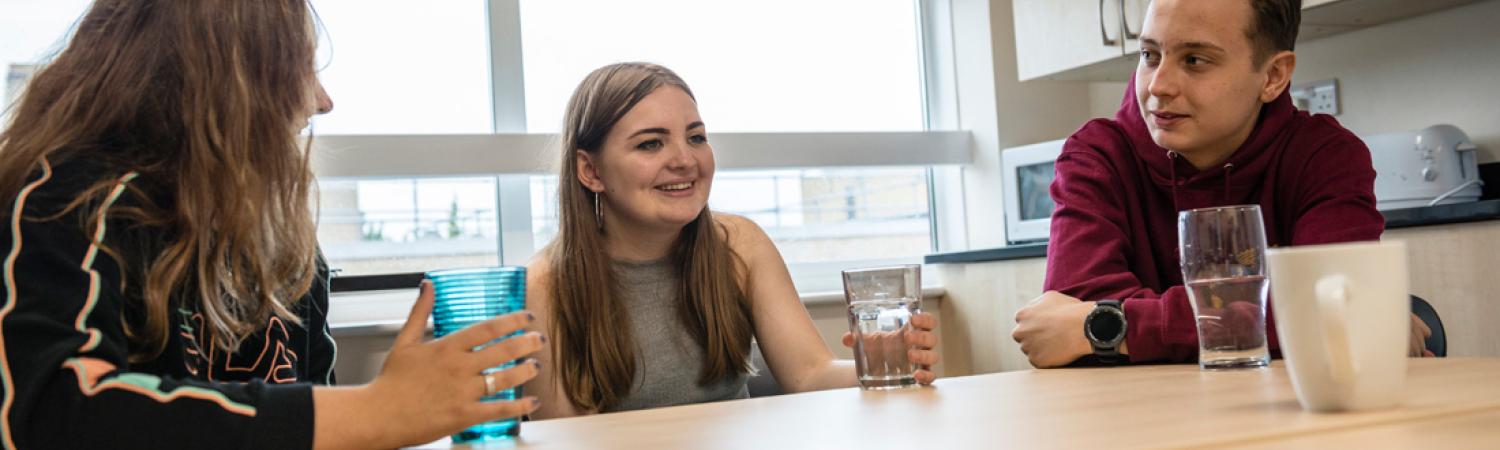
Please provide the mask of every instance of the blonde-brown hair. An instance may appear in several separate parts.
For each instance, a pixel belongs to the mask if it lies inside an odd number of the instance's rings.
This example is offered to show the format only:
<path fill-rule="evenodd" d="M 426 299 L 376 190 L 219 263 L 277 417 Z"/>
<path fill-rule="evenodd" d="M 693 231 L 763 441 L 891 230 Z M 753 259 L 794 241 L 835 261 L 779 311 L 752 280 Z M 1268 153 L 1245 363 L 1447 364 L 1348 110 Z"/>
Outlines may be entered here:
<path fill-rule="evenodd" d="M 620 63 L 597 69 L 581 81 L 568 104 L 563 132 L 559 176 L 559 235 L 544 251 L 552 268 L 551 283 L 554 287 L 550 335 L 556 340 L 552 350 L 563 391 L 574 406 L 584 411 L 609 410 L 630 392 L 637 362 L 636 349 L 623 306 L 615 294 L 619 289 L 603 244 L 609 237 L 595 215 L 594 193 L 581 183 L 574 164 L 581 150 L 597 157 L 611 128 L 642 99 L 659 88 L 672 87 L 693 95 L 681 78 L 664 67 L 643 63 Z M 726 243 L 724 229 L 706 206 L 694 221 L 684 227 L 668 259 L 678 275 L 679 316 L 708 358 L 699 377 L 702 385 L 749 371 L 748 355 L 753 329 L 747 297 L 736 277 L 743 264 Z"/>
<path fill-rule="evenodd" d="M 0 199 L 13 199 L 30 174 L 75 158 L 99 161 L 117 173 L 88 189 L 57 216 L 79 210 L 89 237 L 102 211 L 94 208 L 119 180 L 112 177 L 134 171 L 140 176 L 126 188 L 132 200 L 109 210 L 111 220 L 121 218 L 164 231 L 160 250 L 147 255 L 141 288 L 144 316 L 137 324 L 126 323 L 133 361 L 153 359 L 162 352 L 169 334 L 170 311 L 184 301 L 199 306 L 218 347 L 231 352 L 273 316 L 298 320 L 290 306 L 310 289 L 317 262 L 316 234 L 309 203 L 314 185 L 305 142 L 299 143 L 296 129 L 311 109 L 315 62 L 314 15 L 307 0 L 97 0 L 81 20 L 68 46 L 30 82 L 0 140 Z M 100 243 L 102 249 L 120 259 L 118 252 Z"/>

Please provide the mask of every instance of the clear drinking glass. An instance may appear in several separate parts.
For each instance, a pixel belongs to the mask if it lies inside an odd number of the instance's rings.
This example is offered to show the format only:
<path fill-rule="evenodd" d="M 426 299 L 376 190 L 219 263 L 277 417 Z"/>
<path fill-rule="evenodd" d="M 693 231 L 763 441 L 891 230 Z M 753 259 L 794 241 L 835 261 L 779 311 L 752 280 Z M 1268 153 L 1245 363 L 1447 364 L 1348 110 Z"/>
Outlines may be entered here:
<path fill-rule="evenodd" d="M 846 270 L 842 272 L 846 300 L 848 304 L 850 329 L 854 336 L 854 356 L 860 386 L 866 389 L 892 389 L 917 385 L 914 375 L 916 367 L 907 357 L 911 346 L 906 343 L 905 336 L 910 329 L 910 316 L 920 311 L 921 289 L 919 264 L 888 267 Z"/>
<path fill-rule="evenodd" d="M 1265 317 L 1268 284 L 1265 265 L 1266 242 L 1261 212 L 1258 205 L 1238 205 L 1180 211 L 1178 227 L 1183 278 L 1195 315 L 1200 346 L 1199 361 L 1201 368 L 1209 370 L 1265 367 L 1269 362 Z"/>
<path fill-rule="evenodd" d="M 440 338 L 473 324 L 524 309 L 526 269 L 522 267 L 487 267 L 483 268 L 455 269 L 427 272 L 426 277 L 432 281 L 435 295 L 435 305 L 432 313 L 435 337 Z M 470 443 L 509 440 L 519 434 L 520 419 L 505 419 L 474 425 L 452 436 L 453 443 Z M 485 397 L 482 401 L 512 401 L 522 396 L 520 386 L 502 390 L 491 396 Z M 483 372 L 487 374 L 510 368 L 516 363 L 512 361 Z M 518 331 L 486 345 L 523 333 Z"/>

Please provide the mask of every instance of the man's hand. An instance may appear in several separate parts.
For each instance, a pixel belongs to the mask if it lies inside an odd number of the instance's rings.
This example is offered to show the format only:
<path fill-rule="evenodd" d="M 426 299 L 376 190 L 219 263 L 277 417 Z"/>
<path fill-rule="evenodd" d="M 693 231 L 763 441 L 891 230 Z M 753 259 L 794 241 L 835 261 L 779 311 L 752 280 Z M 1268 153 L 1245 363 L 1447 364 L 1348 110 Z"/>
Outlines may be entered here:
<path fill-rule="evenodd" d="M 1425 340 L 1432 335 L 1432 331 L 1417 315 L 1411 314 L 1411 332 L 1409 336 L 1409 348 L 1408 355 L 1411 357 L 1434 357 L 1435 353 L 1425 348 Z"/>
<path fill-rule="evenodd" d="M 1083 333 L 1085 320 L 1096 305 L 1053 291 L 1048 291 L 1017 312 L 1016 317 L 1017 324 L 1012 335 L 1032 364 L 1040 369 L 1063 366 L 1093 352 L 1092 347 Z"/>

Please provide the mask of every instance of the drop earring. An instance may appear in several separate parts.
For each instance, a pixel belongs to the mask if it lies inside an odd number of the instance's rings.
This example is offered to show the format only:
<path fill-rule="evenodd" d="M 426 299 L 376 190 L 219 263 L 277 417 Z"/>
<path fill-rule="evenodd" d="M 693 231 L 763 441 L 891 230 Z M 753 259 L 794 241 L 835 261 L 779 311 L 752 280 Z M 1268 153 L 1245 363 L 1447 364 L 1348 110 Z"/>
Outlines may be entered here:
<path fill-rule="evenodd" d="M 594 192 L 594 210 L 597 226 L 600 233 L 604 232 L 602 213 L 600 200 L 601 192 Z"/>

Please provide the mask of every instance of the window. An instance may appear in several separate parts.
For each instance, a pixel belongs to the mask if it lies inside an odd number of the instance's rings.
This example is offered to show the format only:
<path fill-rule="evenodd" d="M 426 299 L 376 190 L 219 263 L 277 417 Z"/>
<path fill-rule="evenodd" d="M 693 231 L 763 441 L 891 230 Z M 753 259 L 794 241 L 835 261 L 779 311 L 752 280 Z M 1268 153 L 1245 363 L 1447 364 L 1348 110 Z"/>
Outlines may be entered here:
<path fill-rule="evenodd" d="M 12 103 L 17 99 L 36 68 L 61 51 L 76 22 L 86 10 L 91 2 L 83 0 L 55 0 L 49 1 L 0 2 L 0 73 L 3 77 L 0 87 L 0 120 L 6 117 Z"/>
<path fill-rule="evenodd" d="M 321 180 L 320 187 L 319 241 L 326 257 L 341 276 L 427 271 L 440 268 L 499 264 L 498 221 L 495 178 L 485 178 L 442 178 L 353 180 L 343 179 Z"/>
<path fill-rule="evenodd" d="M 891 168 L 857 169 L 820 168 L 806 169 L 723 171 L 715 175 L 709 204 L 714 211 L 740 215 L 758 223 L 776 243 L 783 257 L 791 264 L 822 263 L 922 256 L 931 250 L 926 170 L 922 168 Z M 532 177 L 532 205 L 533 231 L 537 248 L 550 241 L 557 233 L 556 176 Z"/>
<path fill-rule="evenodd" d="M 354 134 L 444 134 L 491 133 L 493 129 L 486 1 L 480 0 L 456 0 L 418 3 L 402 0 L 311 0 L 323 26 L 318 47 L 321 80 L 334 101 L 336 113 L 313 119 L 314 133 L 321 135 Z"/>
<path fill-rule="evenodd" d="M 935 248 L 929 165 L 968 162 L 968 135 L 926 132 L 929 89 L 925 87 L 921 3 L 910 0 L 848 0 L 739 2 L 560 0 L 490 0 L 482 15 L 468 3 L 442 8 L 487 17 L 489 70 L 445 68 L 485 73 L 491 84 L 464 92 L 489 92 L 493 108 L 481 117 L 495 122 L 494 132 L 557 133 L 570 93 L 590 70 L 619 61 L 653 61 L 674 69 L 693 87 L 721 163 L 709 204 L 715 210 L 743 215 L 759 223 L 776 242 L 803 290 L 837 290 L 837 268 L 915 261 Z M 400 137 L 348 136 L 332 125 L 360 96 L 335 91 L 342 80 L 334 70 L 353 46 L 380 46 L 346 34 L 336 23 L 412 13 L 403 5 L 362 3 L 358 10 L 337 11 L 326 6 L 350 0 L 316 0 L 333 42 L 333 61 L 323 78 L 339 108 L 318 122 L 319 141 L 340 151 L 333 168 L 319 173 L 351 177 L 325 183 L 323 222 L 343 227 L 339 242 L 325 231 L 328 258 L 347 275 L 423 270 L 480 260 L 519 265 L 557 234 L 556 178 L 548 172 L 556 151 L 552 137 L 539 142 L 523 135 Z M 402 200 L 426 183 L 459 175 L 477 178 L 444 181 L 464 193 L 426 200 Z M 441 233 L 454 222 L 454 197 L 460 198 L 457 215 L 491 228 L 484 232 Z M 349 117 L 350 134 L 423 133 L 361 124 L 369 118 Z M 457 35 L 416 45 L 437 52 L 443 46 L 463 37 Z M 360 73 L 379 72 L 379 63 L 397 58 L 370 57 Z M 437 58 L 484 65 L 466 49 L 460 55 Z M 467 19 L 453 22 L 455 28 L 482 29 Z M 495 116 L 510 108 L 521 120 Z M 844 20 L 856 8 L 862 20 Z M 420 14 L 414 21 L 420 29 L 427 22 Z"/>
<path fill-rule="evenodd" d="M 568 97 L 581 79 L 596 67 L 623 61 L 644 61 L 662 64 L 676 71 L 693 89 L 710 132 L 737 131 L 781 132 L 804 131 L 920 131 L 924 124 L 917 9 L 913 0 L 762 0 L 741 2 L 688 0 L 521 0 L 520 7 L 528 123 L 530 132 L 558 132 Z M 856 10 L 859 20 L 848 20 Z"/>
<path fill-rule="evenodd" d="M 638 60 L 660 63 L 677 71 L 693 88 L 713 138 L 720 165 L 709 206 L 754 219 L 774 238 L 803 290 L 837 289 L 837 269 L 920 259 L 934 244 L 933 188 L 932 170 L 969 162 L 968 133 L 931 130 L 932 115 L 956 101 L 931 85 L 930 46 L 947 44 L 924 25 L 939 22 L 928 5 L 948 0 L 764 0 L 749 2 L 674 0 L 460 0 L 423 4 L 391 0 L 311 0 L 320 18 L 319 75 L 335 102 L 335 112 L 313 119 L 320 187 L 319 236 L 329 262 L 345 276 L 410 273 L 455 266 L 522 263 L 556 234 L 556 181 L 550 172 L 557 133 L 569 94 L 586 73 L 607 63 Z M 65 34 L 88 1 L 68 0 L 0 4 L 0 61 L 7 70 L 10 92 Z"/>

